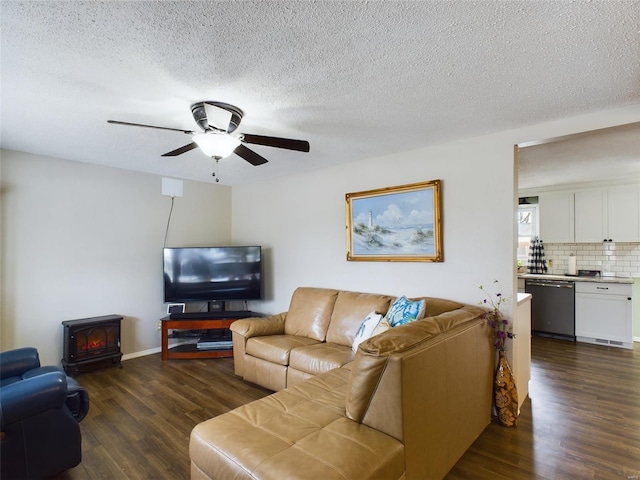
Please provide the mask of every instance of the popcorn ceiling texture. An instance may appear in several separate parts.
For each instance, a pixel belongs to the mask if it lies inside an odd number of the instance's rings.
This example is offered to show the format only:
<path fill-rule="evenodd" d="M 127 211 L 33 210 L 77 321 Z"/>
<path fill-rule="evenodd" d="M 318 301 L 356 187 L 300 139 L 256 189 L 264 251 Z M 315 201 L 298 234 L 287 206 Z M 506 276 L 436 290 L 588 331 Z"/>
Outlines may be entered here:
<path fill-rule="evenodd" d="M 549 268 L 548 274 L 565 274 L 568 270 L 568 256 L 572 253 L 577 256 L 577 268 L 583 270 L 599 270 L 603 272 L 609 271 L 614 273 L 618 276 L 630 277 L 640 277 L 640 243 L 616 243 L 606 244 L 602 243 L 588 244 L 562 244 L 544 243 L 546 262 L 553 261 L 553 268 Z"/>
<path fill-rule="evenodd" d="M 171 162 L 159 155 L 191 142 L 191 138 L 181 133 L 107 125 L 109 119 L 188 129 L 196 128 L 189 107 L 195 101 L 217 100 L 235 104 L 246 112 L 238 132 L 306 139 L 312 144 L 308 155 L 267 147 L 256 147 L 270 162 L 256 169 L 235 156 L 220 162 L 221 182 L 232 185 L 386 155 L 578 115 L 640 103 L 640 43 L 638 39 L 639 0 L 591 1 L 538 0 L 534 1 L 460 0 L 390 1 L 2 1 L 0 18 L 2 103 L 1 148 L 200 181 L 212 181 L 213 160 L 194 150 Z"/>

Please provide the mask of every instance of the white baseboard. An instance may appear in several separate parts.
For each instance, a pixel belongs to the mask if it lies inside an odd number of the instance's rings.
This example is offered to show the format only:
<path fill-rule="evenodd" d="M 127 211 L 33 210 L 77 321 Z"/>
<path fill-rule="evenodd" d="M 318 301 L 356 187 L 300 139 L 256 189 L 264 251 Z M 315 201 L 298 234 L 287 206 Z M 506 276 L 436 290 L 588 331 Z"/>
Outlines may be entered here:
<path fill-rule="evenodd" d="M 124 361 L 136 358 L 153 354 L 157 353 L 161 353 L 161 347 L 157 347 L 150 349 L 146 350 L 127 354 L 123 354 L 122 361 Z M 170 347 L 172 347 L 184 344 L 191 343 L 189 340 L 184 340 L 176 339 L 178 340 L 170 339 Z"/>
<path fill-rule="evenodd" d="M 161 352 L 161 347 L 157 347 L 155 348 L 143 351 L 131 353 L 129 354 L 124 354 L 122 358 L 123 361 L 140 357 Z"/>
<path fill-rule="evenodd" d="M 640 337 L 634 336 L 633 338 L 633 342 L 640 342 Z"/>

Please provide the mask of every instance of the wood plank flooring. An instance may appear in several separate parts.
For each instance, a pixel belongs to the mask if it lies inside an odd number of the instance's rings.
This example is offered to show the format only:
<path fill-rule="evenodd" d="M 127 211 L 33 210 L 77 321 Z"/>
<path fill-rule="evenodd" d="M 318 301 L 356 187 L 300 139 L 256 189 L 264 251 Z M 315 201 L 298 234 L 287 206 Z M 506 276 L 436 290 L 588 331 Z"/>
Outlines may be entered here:
<path fill-rule="evenodd" d="M 508 428 L 492 423 L 451 471 L 446 479 L 616 479 L 635 480 L 640 478 L 640 347 L 635 343 L 634 351 L 537 337 L 532 337 L 532 369 L 530 385 L 530 397 L 524 402 L 517 428 Z"/>
<path fill-rule="evenodd" d="M 534 337 L 532 341 L 532 379 L 530 383 L 530 398 L 525 401 L 517 428 L 507 428 L 491 423 L 447 476 L 447 480 L 470 479 L 611 479 L 640 480 L 640 346 L 627 350 Z M 77 379 L 91 394 L 90 414 L 81 422 L 83 441 L 83 461 L 79 466 L 58 476 L 58 480 L 169 479 L 189 479 L 188 441 L 191 429 L 199 422 L 271 393 L 234 376 L 232 359 L 180 360 L 161 362 L 159 353 L 126 361 L 123 369 L 109 368 L 79 375 Z"/>

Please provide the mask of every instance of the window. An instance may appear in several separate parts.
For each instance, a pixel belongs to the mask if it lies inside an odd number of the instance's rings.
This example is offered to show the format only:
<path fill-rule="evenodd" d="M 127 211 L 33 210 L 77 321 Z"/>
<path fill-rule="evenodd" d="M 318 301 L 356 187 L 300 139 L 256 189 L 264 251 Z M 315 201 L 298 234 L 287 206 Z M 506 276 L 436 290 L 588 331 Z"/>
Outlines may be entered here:
<path fill-rule="evenodd" d="M 530 245 L 532 237 L 539 235 L 538 212 L 538 204 L 520 204 L 518 210 L 518 238 L 517 261 L 522 261 L 522 265 L 527 265 Z"/>

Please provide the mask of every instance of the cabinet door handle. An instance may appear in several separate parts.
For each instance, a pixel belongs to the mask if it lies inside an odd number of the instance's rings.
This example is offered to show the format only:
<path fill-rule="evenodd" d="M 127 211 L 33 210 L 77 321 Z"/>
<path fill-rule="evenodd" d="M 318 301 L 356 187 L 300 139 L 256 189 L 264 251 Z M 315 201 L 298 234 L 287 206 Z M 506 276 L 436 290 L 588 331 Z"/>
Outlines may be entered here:
<path fill-rule="evenodd" d="M 608 290 L 610 288 L 606 287 L 595 287 L 598 289 L 604 290 Z"/>

